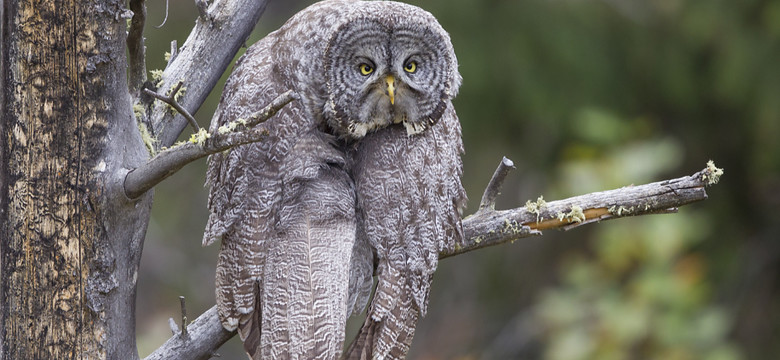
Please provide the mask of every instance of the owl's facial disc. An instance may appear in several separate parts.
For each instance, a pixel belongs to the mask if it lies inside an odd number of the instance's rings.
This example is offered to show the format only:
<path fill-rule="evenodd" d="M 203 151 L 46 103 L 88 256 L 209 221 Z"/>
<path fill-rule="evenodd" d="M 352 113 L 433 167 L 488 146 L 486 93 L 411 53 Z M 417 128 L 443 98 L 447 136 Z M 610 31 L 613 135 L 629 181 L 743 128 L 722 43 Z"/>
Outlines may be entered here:
<path fill-rule="evenodd" d="M 414 83 L 413 74 L 418 68 L 417 62 L 401 62 L 389 66 L 385 65 L 373 66 L 374 60 L 359 59 L 354 61 L 361 64 L 355 66 L 353 72 L 360 75 L 361 81 L 356 87 L 353 97 L 342 108 L 337 97 L 333 103 L 331 115 L 341 116 L 336 123 L 345 124 L 342 133 L 348 137 L 357 139 L 362 137 L 369 132 L 395 124 L 403 124 L 410 136 L 422 132 L 435 122 L 428 116 L 423 115 L 420 111 L 426 109 L 425 104 L 437 101 L 444 101 L 439 96 L 432 99 L 426 99 L 426 87 Z M 334 119 L 330 119 L 332 128 Z"/>
<path fill-rule="evenodd" d="M 340 137 L 359 139 L 369 132 L 396 124 L 403 124 L 410 136 L 419 133 L 431 127 L 442 115 L 450 99 L 456 95 L 460 80 L 457 70 L 457 64 L 448 37 L 432 18 L 424 21 L 409 19 L 399 6 L 399 13 L 388 17 L 379 16 L 372 12 L 367 12 L 366 17 L 347 22 L 334 33 L 324 55 L 327 77 L 327 96 L 322 113 L 331 129 Z"/>

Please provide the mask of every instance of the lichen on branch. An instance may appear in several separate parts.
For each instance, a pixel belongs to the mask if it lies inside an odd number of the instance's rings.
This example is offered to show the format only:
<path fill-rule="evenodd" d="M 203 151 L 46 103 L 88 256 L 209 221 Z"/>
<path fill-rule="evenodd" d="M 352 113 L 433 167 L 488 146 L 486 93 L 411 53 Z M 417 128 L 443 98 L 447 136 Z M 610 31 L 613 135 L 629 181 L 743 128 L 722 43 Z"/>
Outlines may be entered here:
<path fill-rule="evenodd" d="M 131 199 L 136 198 L 189 163 L 200 158 L 229 149 L 233 147 L 259 141 L 269 134 L 268 130 L 261 123 L 276 114 L 279 110 L 298 97 L 294 92 L 288 91 L 279 96 L 261 110 L 244 119 L 238 119 L 235 126 L 209 133 L 204 127 L 192 134 L 188 141 L 159 152 L 145 164 L 129 172 L 126 176 L 123 184 L 126 196 Z"/>
<path fill-rule="evenodd" d="M 629 216 L 677 212 L 678 207 L 706 199 L 705 187 L 716 184 L 724 170 L 717 168 L 711 160 L 704 169 L 690 176 L 637 186 L 628 186 L 613 190 L 591 193 L 562 200 L 547 202 L 540 196 L 537 201 L 527 201 L 524 207 L 507 210 L 495 210 L 491 208 L 481 208 L 473 215 L 463 220 L 464 238 L 454 249 L 440 252 L 440 258 L 450 257 L 481 248 L 510 242 L 528 236 L 541 235 L 540 230 L 559 229 L 565 230 L 595 222 Z M 507 221 L 516 221 L 519 231 L 505 231 L 503 224 Z M 489 186 L 491 193 L 498 193 L 492 180 Z M 505 166 L 500 164 L 499 169 Z"/>

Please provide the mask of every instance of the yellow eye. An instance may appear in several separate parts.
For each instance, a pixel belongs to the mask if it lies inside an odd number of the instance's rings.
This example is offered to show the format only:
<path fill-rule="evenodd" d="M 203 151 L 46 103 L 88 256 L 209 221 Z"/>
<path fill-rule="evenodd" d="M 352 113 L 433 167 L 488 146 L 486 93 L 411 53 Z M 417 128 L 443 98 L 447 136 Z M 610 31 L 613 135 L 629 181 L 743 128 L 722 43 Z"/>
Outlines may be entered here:
<path fill-rule="evenodd" d="M 404 66 L 404 70 L 409 73 L 413 73 L 416 72 L 417 68 L 417 63 L 414 61 L 410 61 Z"/>
<path fill-rule="evenodd" d="M 358 66 L 362 74 L 367 76 L 367 75 L 371 74 L 374 70 L 375 69 L 371 66 L 367 64 L 364 63 Z"/>

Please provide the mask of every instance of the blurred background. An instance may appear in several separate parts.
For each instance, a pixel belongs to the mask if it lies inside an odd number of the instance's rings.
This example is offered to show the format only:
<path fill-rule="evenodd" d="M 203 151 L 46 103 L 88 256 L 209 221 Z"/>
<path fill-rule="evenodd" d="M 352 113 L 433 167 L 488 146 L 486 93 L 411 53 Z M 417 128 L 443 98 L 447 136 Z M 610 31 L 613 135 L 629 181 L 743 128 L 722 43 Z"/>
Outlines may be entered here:
<path fill-rule="evenodd" d="M 466 149 L 464 183 L 471 199 L 466 214 L 475 211 L 483 189 L 502 156 L 510 157 L 518 167 L 508 179 L 497 207 L 513 208 L 541 195 L 548 200 L 693 174 L 711 159 L 726 172 L 720 184 L 708 189 L 709 200 L 681 208 L 678 214 L 648 216 L 611 221 L 565 232 L 548 231 L 543 235 L 441 261 L 433 285 L 429 314 L 420 321 L 409 358 L 415 359 L 772 359 L 780 352 L 780 140 L 780 1 L 586 0 L 547 0 L 497 1 L 433 0 L 412 2 L 432 12 L 452 36 L 464 81 L 455 104 L 462 123 Z M 178 296 L 185 295 L 191 320 L 214 304 L 214 272 L 218 246 L 200 247 L 206 219 L 205 159 L 187 167 L 156 188 L 154 208 L 143 255 L 137 299 L 138 348 L 143 358 L 171 336 L 167 318 L 180 318 Z M 148 69 L 163 69 L 172 39 L 182 45 L 198 14 L 193 1 L 171 1 L 167 22 L 157 30 L 166 13 L 162 0 L 149 0 L 146 26 Z M 313 1 L 277 1 L 272 1 L 247 44 L 255 42 Z M 223 86 L 221 82 L 195 116 L 203 127 L 209 123 Z M 219 350 L 222 359 L 245 359 L 237 337 Z M 353 320 L 348 338 L 361 320 Z"/>

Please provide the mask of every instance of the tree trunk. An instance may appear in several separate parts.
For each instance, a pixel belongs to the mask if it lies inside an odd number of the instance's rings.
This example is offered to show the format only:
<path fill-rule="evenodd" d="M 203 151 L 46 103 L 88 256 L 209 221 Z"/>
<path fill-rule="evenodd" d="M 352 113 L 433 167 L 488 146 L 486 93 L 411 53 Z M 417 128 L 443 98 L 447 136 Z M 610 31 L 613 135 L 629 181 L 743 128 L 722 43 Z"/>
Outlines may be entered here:
<path fill-rule="evenodd" d="M 2 122 L 0 126 L 0 275 L 0 359 L 58 359 L 81 358 L 138 359 L 135 341 L 135 282 L 151 204 L 151 194 L 147 193 L 134 201 L 124 198 L 122 184 L 127 168 L 134 168 L 145 162 L 148 156 L 136 126 L 126 82 L 125 19 L 128 15 L 123 1 L 6 0 L 3 5 L 2 28 Z"/>

